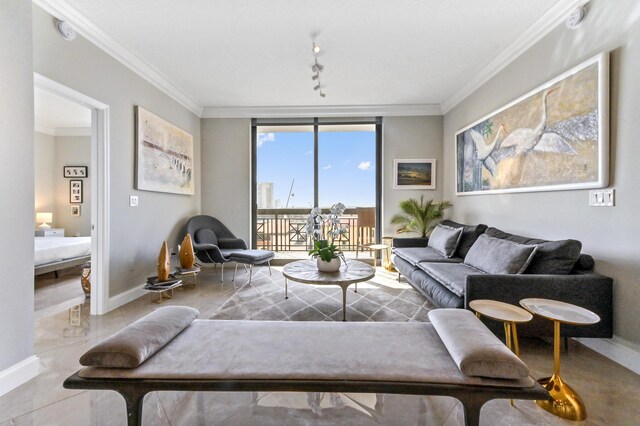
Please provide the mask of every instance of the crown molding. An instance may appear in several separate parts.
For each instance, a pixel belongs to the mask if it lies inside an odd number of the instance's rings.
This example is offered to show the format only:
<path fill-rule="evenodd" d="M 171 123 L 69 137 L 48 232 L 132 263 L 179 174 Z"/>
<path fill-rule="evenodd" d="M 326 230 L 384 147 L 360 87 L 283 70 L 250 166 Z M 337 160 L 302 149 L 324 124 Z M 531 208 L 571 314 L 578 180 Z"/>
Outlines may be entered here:
<path fill-rule="evenodd" d="M 205 107 L 201 118 L 267 118 L 286 117 L 290 118 L 303 117 L 346 117 L 369 116 L 422 116 L 443 115 L 439 104 L 410 104 L 406 105 L 380 105 L 358 106 L 354 105 L 344 106 L 275 106 L 253 107 Z"/>
<path fill-rule="evenodd" d="M 576 8 L 586 4 L 591 0 L 559 0 L 554 6 L 543 15 L 518 37 L 505 49 L 496 56 L 488 65 L 478 72 L 465 84 L 451 96 L 441 103 L 442 114 L 445 114 L 478 89 L 517 58 L 523 53 L 548 34 L 567 18 L 568 14 Z"/>
<path fill-rule="evenodd" d="M 111 37 L 63 0 L 31 0 L 37 5 L 56 18 L 69 22 L 78 33 L 134 72 L 182 105 L 199 117 L 201 117 L 203 108 L 198 102 L 174 83 L 166 76 L 142 58 Z"/>

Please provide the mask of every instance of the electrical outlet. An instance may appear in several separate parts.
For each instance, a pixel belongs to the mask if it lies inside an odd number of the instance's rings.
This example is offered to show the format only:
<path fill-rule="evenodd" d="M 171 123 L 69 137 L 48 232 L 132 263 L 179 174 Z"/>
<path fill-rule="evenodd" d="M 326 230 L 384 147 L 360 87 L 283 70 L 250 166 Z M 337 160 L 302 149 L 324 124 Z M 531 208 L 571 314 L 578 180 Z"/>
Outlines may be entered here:
<path fill-rule="evenodd" d="M 589 191 L 589 206 L 604 207 L 611 207 L 615 206 L 615 189 L 606 189 L 604 190 L 593 190 Z"/>
<path fill-rule="evenodd" d="M 139 199 L 138 196 L 131 195 L 130 198 L 130 207 L 137 207 L 139 203 Z"/>

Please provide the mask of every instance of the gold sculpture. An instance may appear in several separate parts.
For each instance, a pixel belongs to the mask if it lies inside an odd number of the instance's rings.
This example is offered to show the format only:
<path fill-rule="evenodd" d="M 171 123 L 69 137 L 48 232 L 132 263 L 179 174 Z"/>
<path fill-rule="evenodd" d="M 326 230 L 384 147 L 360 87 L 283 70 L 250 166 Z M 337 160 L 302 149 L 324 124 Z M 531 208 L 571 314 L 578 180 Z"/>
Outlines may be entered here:
<path fill-rule="evenodd" d="M 179 252 L 179 259 L 181 268 L 186 269 L 190 269 L 194 267 L 195 263 L 195 256 L 193 246 L 192 239 L 189 233 L 187 233 L 184 238 L 181 244 Z"/>
<path fill-rule="evenodd" d="M 171 268 L 170 263 L 170 257 L 167 243 L 168 242 L 164 241 L 158 257 L 157 272 L 158 278 L 158 282 L 163 282 L 168 280 Z"/>

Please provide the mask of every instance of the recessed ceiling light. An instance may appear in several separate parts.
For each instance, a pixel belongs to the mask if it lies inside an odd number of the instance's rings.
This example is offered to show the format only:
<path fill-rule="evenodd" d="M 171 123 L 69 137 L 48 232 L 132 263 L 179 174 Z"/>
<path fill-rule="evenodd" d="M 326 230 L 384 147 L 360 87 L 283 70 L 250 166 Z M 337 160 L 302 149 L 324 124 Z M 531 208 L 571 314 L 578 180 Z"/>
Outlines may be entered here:
<path fill-rule="evenodd" d="M 320 47 L 314 44 L 313 47 L 313 51 L 316 55 L 317 54 L 320 52 Z"/>

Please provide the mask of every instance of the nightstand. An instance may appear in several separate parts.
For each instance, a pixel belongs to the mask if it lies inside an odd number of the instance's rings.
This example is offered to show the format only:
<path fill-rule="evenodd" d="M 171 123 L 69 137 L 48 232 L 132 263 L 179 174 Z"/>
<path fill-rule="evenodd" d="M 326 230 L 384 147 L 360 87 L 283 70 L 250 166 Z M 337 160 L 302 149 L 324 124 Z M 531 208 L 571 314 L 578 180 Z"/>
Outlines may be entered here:
<path fill-rule="evenodd" d="M 47 229 L 36 229 L 35 232 L 35 236 L 38 237 L 64 237 L 65 235 L 65 229 L 63 228 L 49 228 Z"/>

